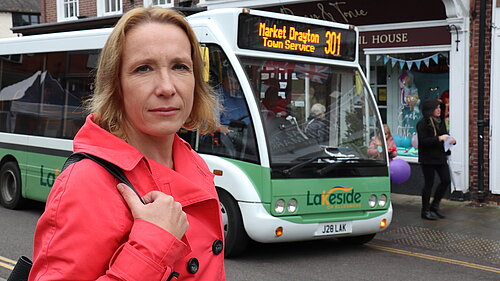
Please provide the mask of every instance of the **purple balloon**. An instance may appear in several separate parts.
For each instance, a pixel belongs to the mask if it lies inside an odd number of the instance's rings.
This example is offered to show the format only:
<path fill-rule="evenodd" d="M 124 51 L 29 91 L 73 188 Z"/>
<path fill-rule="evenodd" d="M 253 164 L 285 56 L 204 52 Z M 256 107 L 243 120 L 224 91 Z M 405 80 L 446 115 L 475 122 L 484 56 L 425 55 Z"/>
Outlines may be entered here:
<path fill-rule="evenodd" d="M 390 165 L 390 178 L 392 182 L 397 183 L 402 183 L 408 180 L 410 176 L 411 171 L 410 166 L 406 161 L 399 159 L 395 159 L 390 162 L 389 167 Z"/>

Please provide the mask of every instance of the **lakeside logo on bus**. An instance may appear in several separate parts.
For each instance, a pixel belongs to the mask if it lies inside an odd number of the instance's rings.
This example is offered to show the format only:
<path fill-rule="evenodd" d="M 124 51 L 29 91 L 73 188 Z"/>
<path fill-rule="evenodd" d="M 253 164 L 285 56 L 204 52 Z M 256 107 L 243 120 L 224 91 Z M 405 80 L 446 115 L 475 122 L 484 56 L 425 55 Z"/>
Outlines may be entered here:
<path fill-rule="evenodd" d="M 42 164 L 40 167 L 40 184 L 41 186 L 45 186 L 52 187 L 55 181 L 60 172 L 60 168 L 56 168 L 55 173 L 47 172 L 44 170 L 44 166 Z"/>
<path fill-rule="evenodd" d="M 321 194 L 313 194 L 309 191 L 307 191 L 307 206 L 315 206 L 323 205 L 327 207 L 328 209 L 333 208 L 352 208 L 361 207 L 361 193 L 355 192 L 353 187 L 336 186 L 327 191 L 323 190 Z M 334 193 L 337 191 L 342 191 L 339 193 Z"/>
<path fill-rule="evenodd" d="M 269 51 L 312 56 L 331 59 L 354 61 L 356 48 L 356 35 L 355 30 L 335 28 L 325 26 L 315 25 L 258 16 L 247 14 L 240 14 L 239 18 L 238 37 L 238 47 L 243 48 L 264 51 Z"/>

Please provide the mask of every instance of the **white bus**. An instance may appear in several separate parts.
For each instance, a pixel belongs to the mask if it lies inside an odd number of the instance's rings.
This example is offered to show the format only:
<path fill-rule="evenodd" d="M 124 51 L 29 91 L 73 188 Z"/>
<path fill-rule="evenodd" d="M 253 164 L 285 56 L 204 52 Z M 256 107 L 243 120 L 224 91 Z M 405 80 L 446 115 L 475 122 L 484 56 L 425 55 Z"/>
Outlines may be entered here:
<path fill-rule="evenodd" d="M 221 9 L 195 14 L 187 18 L 199 38 L 204 58 L 206 77 L 224 108 L 219 114 L 221 126 L 217 133 L 205 135 L 183 130 L 178 133 L 203 157 L 214 174 L 224 220 L 226 256 L 240 255 L 250 240 L 267 243 L 320 239 L 335 237 L 353 243 L 366 243 L 390 225 L 392 217 L 388 160 L 385 143 L 379 143 L 376 154 L 369 153 L 370 142 L 377 138 L 384 140 L 381 121 L 377 108 L 358 61 L 358 31 L 354 26 L 248 9 Z M 111 29 L 100 29 L 29 36 L 0 40 L 0 203 L 7 208 L 19 208 L 26 199 L 45 201 L 66 157 L 71 154 L 73 137 L 85 120 L 80 103 L 92 93 L 93 74 L 100 51 Z"/>

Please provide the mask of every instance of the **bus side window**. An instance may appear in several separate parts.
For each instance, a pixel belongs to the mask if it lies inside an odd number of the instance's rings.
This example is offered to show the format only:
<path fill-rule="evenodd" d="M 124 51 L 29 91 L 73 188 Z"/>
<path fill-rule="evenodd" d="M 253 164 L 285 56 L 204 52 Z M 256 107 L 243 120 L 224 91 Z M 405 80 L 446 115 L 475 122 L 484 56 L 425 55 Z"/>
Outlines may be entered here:
<path fill-rule="evenodd" d="M 237 76 L 227 57 L 219 46 L 208 43 L 210 63 L 210 82 L 217 100 L 221 108 L 217 112 L 219 119 L 220 125 L 215 133 L 200 136 L 199 152 L 217 155 L 226 157 L 254 162 L 258 162 L 256 143 L 252 122 L 243 92 Z"/>
<path fill-rule="evenodd" d="M 85 114 L 82 109 L 82 101 L 91 94 L 92 77 L 91 72 L 95 65 L 92 61 L 97 57 L 98 50 L 86 50 L 75 52 L 57 52 L 22 55 L 22 59 L 16 62 L 4 62 L 0 86 L 2 84 L 0 108 L 0 130 L 6 132 L 58 138 L 72 139 L 84 122 Z"/>

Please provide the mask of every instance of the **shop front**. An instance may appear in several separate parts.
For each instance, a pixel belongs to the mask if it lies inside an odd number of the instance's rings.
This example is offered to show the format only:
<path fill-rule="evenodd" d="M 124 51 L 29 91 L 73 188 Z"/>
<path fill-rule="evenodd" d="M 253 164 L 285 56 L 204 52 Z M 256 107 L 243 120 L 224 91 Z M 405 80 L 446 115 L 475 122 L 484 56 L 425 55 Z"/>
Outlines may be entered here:
<path fill-rule="evenodd" d="M 452 136 L 458 141 L 453 148 L 449 161 L 452 174 L 452 196 L 461 199 L 468 190 L 468 157 L 469 67 L 469 34 L 467 33 L 469 21 L 466 1 L 409 0 L 403 6 L 399 0 L 369 1 L 361 0 L 339 1 L 300 1 L 294 0 L 258 1 L 235 1 L 205 0 L 208 9 L 228 7 L 247 7 L 356 25 L 360 30 L 359 47 L 361 61 L 378 104 L 379 111 L 383 120 L 391 130 L 397 146 L 398 157 L 412 164 L 412 173 L 410 179 L 403 184 L 393 184 L 393 192 L 419 195 L 422 185 L 422 175 L 418 162 L 418 145 L 416 139 L 416 124 L 422 116 L 419 106 L 427 98 L 440 98 L 445 105 L 445 121 Z"/>

